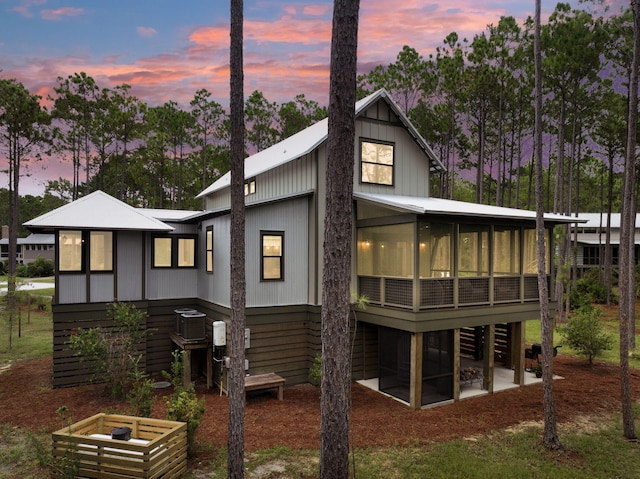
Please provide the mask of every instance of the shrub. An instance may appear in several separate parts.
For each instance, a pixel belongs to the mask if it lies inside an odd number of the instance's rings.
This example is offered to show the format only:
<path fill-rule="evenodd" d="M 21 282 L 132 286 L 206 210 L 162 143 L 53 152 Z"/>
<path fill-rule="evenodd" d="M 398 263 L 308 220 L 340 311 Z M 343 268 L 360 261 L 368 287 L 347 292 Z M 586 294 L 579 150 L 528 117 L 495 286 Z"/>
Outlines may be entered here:
<path fill-rule="evenodd" d="M 53 261 L 42 257 L 38 257 L 35 261 L 32 262 L 27 265 L 27 273 L 28 277 L 39 277 L 52 276 L 54 273 L 54 265 Z"/>
<path fill-rule="evenodd" d="M 184 366 L 184 351 L 174 351 L 170 372 L 162 371 L 163 376 L 172 382 L 174 387 L 174 392 L 169 398 L 165 398 L 167 409 L 167 420 L 185 422 L 187 425 L 187 451 L 189 455 L 193 452 L 195 441 L 195 434 L 205 412 L 205 402 L 204 397 L 198 401 L 194 388 L 192 384 L 185 388 L 182 379 L 182 373 Z"/>
<path fill-rule="evenodd" d="M 127 400 L 134 409 L 134 415 L 140 417 L 150 417 L 153 409 L 153 405 L 155 401 L 155 397 L 153 393 L 153 383 L 146 373 L 145 373 L 138 368 L 138 364 L 140 357 L 137 358 L 139 359 L 135 361 L 135 366 L 134 370 L 131 374 L 131 383 L 129 391 L 127 394 Z"/>
<path fill-rule="evenodd" d="M 611 349 L 613 345 L 613 336 L 606 331 L 602 319 L 602 312 L 597 308 L 591 305 L 587 305 L 582 307 L 570 316 L 569 320 L 565 326 L 559 328 L 559 332 L 563 335 L 569 346 L 579 354 L 587 358 L 590 365 L 592 364 L 594 358 L 599 355 L 602 351 Z"/>
<path fill-rule="evenodd" d="M 108 309 L 108 317 L 113 319 L 115 326 L 111 328 L 100 327 L 85 329 L 79 328 L 71 337 L 69 341 L 71 348 L 75 350 L 82 361 L 90 362 L 96 375 L 105 380 L 110 388 L 112 397 L 122 399 L 141 355 L 138 350 L 139 344 L 146 336 L 145 322 L 146 313 L 138 310 L 132 305 L 125 303 L 112 303 Z"/>
<path fill-rule="evenodd" d="M 322 362 L 321 355 L 319 352 L 315 357 L 312 365 L 309 369 L 308 378 L 311 384 L 318 387 L 321 383 L 322 377 Z"/>

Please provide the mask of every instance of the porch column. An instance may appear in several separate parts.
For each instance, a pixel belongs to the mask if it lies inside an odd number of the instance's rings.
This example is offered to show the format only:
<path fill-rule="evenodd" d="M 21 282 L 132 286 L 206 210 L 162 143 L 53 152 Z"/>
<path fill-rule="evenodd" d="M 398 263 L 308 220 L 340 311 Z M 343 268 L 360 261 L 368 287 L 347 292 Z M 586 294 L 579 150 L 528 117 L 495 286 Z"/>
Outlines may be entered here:
<path fill-rule="evenodd" d="M 495 324 L 484 326 L 484 354 L 483 367 L 484 371 L 483 378 L 483 383 L 484 389 L 490 393 L 493 393 L 493 388 L 495 345 Z"/>
<path fill-rule="evenodd" d="M 423 333 L 419 332 L 411 334 L 411 347 L 410 386 L 410 406 L 414 409 L 418 410 L 421 409 L 422 393 L 422 377 L 423 373 L 422 369 L 423 349 Z"/>
<path fill-rule="evenodd" d="M 453 395 L 454 401 L 459 400 L 460 396 L 460 365 L 461 361 L 460 344 L 460 328 L 454 329 L 453 344 L 453 352 L 454 356 L 453 367 Z"/>
<path fill-rule="evenodd" d="M 512 346 L 514 365 L 514 383 L 523 387 L 524 383 L 525 353 L 524 355 L 525 335 L 525 322 L 518 322 L 516 323 L 512 323 Z"/>

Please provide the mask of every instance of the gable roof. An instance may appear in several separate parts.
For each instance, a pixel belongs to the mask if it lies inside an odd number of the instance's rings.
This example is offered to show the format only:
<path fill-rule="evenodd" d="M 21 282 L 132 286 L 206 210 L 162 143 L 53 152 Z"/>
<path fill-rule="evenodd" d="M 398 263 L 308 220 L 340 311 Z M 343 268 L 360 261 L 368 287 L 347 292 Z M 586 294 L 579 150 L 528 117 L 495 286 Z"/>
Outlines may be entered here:
<path fill-rule="evenodd" d="M 34 231 L 52 230 L 56 228 L 75 229 L 158 231 L 167 232 L 173 230 L 172 227 L 153 217 L 149 213 L 135 208 L 101 191 L 97 191 L 24 223 L 27 228 Z"/>
<path fill-rule="evenodd" d="M 254 177 L 266 171 L 270 170 L 299 158 L 311 152 L 326 140 L 328 136 L 328 119 L 326 118 L 318 122 L 274 145 L 246 158 L 245 163 L 245 179 Z M 387 103 L 414 139 L 429 158 L 431 171 L 444 171 L 444 167 L 433 151 L 394 101 L 386 90 L 381 89 L 355 103 L 355 109 L 356 117 L 377 101 L 381 99 Z M 200 198 L 229 186 L 231 181 L 231 173 L 228 172 L 199 194 L 196 198 Z"/>
<path fill-rule="evenodd" d="M 354 198 L 408 213 L 423 214 L 437 214 L 452 216 L 470 216 L 503 219 L 536 220 L 536 211 L 511 208 L 429 197 L 411 197 L 395 195 L 360 193 L 355 192 Z M 556 214 L 544 213 L 545 221 L 556 223 L 580 223 L 587 221 L 579 217 L 573 217 Z"/>

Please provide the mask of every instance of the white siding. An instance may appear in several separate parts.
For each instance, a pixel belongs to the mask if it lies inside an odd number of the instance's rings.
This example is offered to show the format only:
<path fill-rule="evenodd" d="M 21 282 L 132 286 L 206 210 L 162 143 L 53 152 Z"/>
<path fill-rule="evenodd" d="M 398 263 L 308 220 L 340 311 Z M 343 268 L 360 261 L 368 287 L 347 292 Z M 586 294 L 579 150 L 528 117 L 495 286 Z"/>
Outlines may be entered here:
<path fill-rule="evenodd" d="M 203 222 L 200 237 L 198 255 L 199 272 L 198 275 L 198 297 L 219 305 L 230 307 L 230 216 L 226 215 Z M 213 273 L 206 273 L 206 262 L 205 252 L 206 246 L 206 227 L 213 225 Z"/>

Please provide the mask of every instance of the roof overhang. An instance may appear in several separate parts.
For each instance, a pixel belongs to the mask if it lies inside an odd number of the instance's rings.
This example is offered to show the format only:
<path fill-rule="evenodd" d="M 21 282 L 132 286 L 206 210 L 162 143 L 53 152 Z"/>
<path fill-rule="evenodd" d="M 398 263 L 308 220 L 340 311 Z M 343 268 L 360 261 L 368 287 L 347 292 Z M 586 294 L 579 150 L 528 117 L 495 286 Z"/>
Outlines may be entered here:
<path fill-rule="evenodd" d="M 536 221 L 536 211 L 509 208 L 451 200 L 436 198 L 415 197 L 362 193 L 354 193 L 354 198 L 358 200 L 381 206 L 405 213 L 456 216 L 491 218 L 510 220 L 525 220 Z M 555 223 L 581 223 L 585 221 L 578 217 L 572 217 L 558 214 L 544 213 L 544 222 Z"/>

